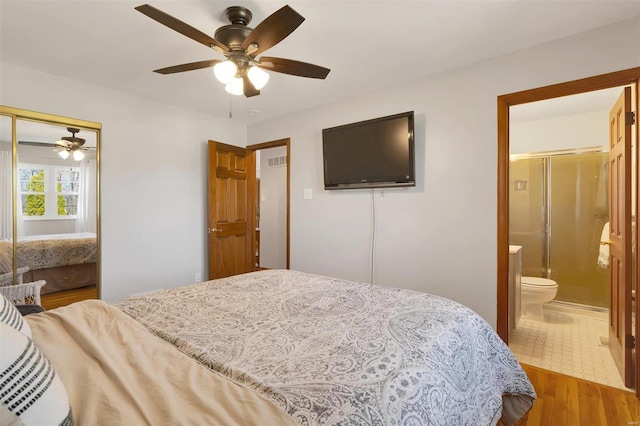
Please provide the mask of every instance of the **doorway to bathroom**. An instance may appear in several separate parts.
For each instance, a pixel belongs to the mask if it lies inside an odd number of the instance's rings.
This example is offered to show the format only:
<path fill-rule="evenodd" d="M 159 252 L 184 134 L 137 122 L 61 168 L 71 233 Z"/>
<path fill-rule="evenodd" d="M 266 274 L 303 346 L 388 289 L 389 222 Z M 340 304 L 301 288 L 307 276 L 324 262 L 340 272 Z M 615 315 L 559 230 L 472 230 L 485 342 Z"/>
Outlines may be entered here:
<path fill-rule="evenodd" d="M 632 226 L 638 201 L 635 195 L 638 128 L 627 119 L 635 119 L 628 112 L 617 113 L 623 119 L 611 121 L 610 112 L 623 87 L 630 87 L 625 92 L 633 95 L 628 104 L 637 112 L 639 68 L 498 97 L 499 162 L 498 175 L 498 332 L 522 358 L 521 362 L 625 389 L 623 379 L 636 376 L 638 369 L 631 371 L 637 362 L 636 322 L 632 320 L 632 312 L 637 310 L 631 294 L 637 266 L 637 253 L 631 251 L 631 240 L 637 237 L 637 228 Z M 522 275 L 557 283 L 557 293 L 552 296 L 553 302 L 544 303 L 544 321 L 533 320 L 523 315 L 515 328 L 508 320 L 513 313 L 513 292 L 509 286 L 509 244 L 521 247 Z M 606 230 L 610 203 L 613 217 L 626 205 L 630 211 L 621 224 L 628 247 L 621 262 L 606 253 L 614 239 Z M 615 149 L 612 160 L 607 152 L 619 139 L 609 139 L 621 127 L 634 147 L 626 154 L 625 171 L 617 168 Z M 592 357 L 594 353 L 611 358 L 615 348 L 622 348 L 622 365 L 611 362 L 606 366 L 602 358 Z M 605 106 L 594 109 L 589 106 L 588 96 L 595 97 L 611 92 Z M 624 175 L 631 177 L 627 189 L 616 185 Z M 620 337 L 614 333 L 613 346 L 609 340 L 611 330 L 620 331 Z M 519 328 L 529 328 L 522 337 Z M 602 119 L 595 116 L 598 110 L 602 112 Z M 587 124 L 578 125 L 579 117 Z M 633 386 L 632 380 L 626 382 L 627 387 Z M 614 259 L 613 268 L 606 263 Z M 600 123 L 598 129 L 593 129 L 594 123 Z M 609 376 L 618 379 L 615 384 Z M 573 110 L 565 108 L 573 104 Z"/>

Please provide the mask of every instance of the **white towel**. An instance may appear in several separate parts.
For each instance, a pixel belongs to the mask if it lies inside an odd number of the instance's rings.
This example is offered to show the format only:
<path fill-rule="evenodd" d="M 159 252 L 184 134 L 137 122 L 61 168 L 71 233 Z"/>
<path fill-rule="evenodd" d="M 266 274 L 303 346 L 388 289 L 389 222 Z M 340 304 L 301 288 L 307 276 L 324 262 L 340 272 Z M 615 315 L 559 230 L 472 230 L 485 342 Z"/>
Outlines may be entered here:
<path fill-rule="evenodd" d="M 609 244 L 602 244 L 609 241 L 609 222 L 606 222 L 603 227 L 601 235 L 601 243 L 599 249 L 599 253 L 597 263 L 599 267 L 606 269 L 609 267 Z"/>
<path fill-rule="evenodd" d="M 607 158 L 603 162 L 598 178 L 595 205 L 594 207 L 605 214 L 608 214 L 609 188 L 608 179 L 609 181 L 609 162 Z"/>

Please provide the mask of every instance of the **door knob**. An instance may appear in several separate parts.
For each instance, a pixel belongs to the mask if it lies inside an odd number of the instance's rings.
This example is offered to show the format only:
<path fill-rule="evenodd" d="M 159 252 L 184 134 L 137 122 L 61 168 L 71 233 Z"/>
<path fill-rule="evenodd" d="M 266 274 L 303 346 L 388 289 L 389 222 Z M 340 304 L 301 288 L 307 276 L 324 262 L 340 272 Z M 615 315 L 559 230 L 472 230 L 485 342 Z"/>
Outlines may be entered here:
<path fill-rule="evenodd" d="M 222 232 L 222 229 L 210 228 L 208 228 L 208 233 Z"/>
<path fill-rule="evenodd" d="M 611 243 L 611 241 L 602 241 L 601 240 L 600 245 L 610 245 Z"/>

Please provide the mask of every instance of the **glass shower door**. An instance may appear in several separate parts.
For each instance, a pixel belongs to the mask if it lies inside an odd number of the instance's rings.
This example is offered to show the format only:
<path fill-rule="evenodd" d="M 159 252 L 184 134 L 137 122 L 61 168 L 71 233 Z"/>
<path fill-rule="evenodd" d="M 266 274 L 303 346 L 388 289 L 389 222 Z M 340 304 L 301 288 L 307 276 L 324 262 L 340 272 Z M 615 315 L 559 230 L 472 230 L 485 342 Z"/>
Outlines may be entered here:
<path fill-rule="evenodd" d="M 601 236 L 604 225 L 608 222 L 608 153 L 589 153 L 585 154 L 562 155 L 550 157 L 550 261 L 551 279 L 557 282 L 559 286 L 556 300 L 601 307 L 609 307 L 609 271 L 597 265 Z"/>

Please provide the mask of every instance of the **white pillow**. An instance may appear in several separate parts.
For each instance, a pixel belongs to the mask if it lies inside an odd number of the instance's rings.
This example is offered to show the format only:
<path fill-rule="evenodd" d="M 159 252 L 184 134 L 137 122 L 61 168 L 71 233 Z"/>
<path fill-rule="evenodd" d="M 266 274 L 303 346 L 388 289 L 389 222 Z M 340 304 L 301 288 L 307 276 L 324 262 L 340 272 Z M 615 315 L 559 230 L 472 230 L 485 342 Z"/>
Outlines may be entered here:
<path fill-rule="evenodd" d="M 73 421 L 67 392 L 52 365 L 31 339 L 5 323 L 0 323 L 0 334 L 2 338 L 2 344 L 0 348 L 0 397 L 1 407 L 0 414 L 3 424 L 13 425 L 38 426 L 61 425 L 68 426 L 73 425 Z"/>
<path fill-rule="evenodd" d="M 14 304 L 2 294 L 0 294 L 0 322 L 12 327 L 29 337 L 32 337 L 30 327 Z"/>

